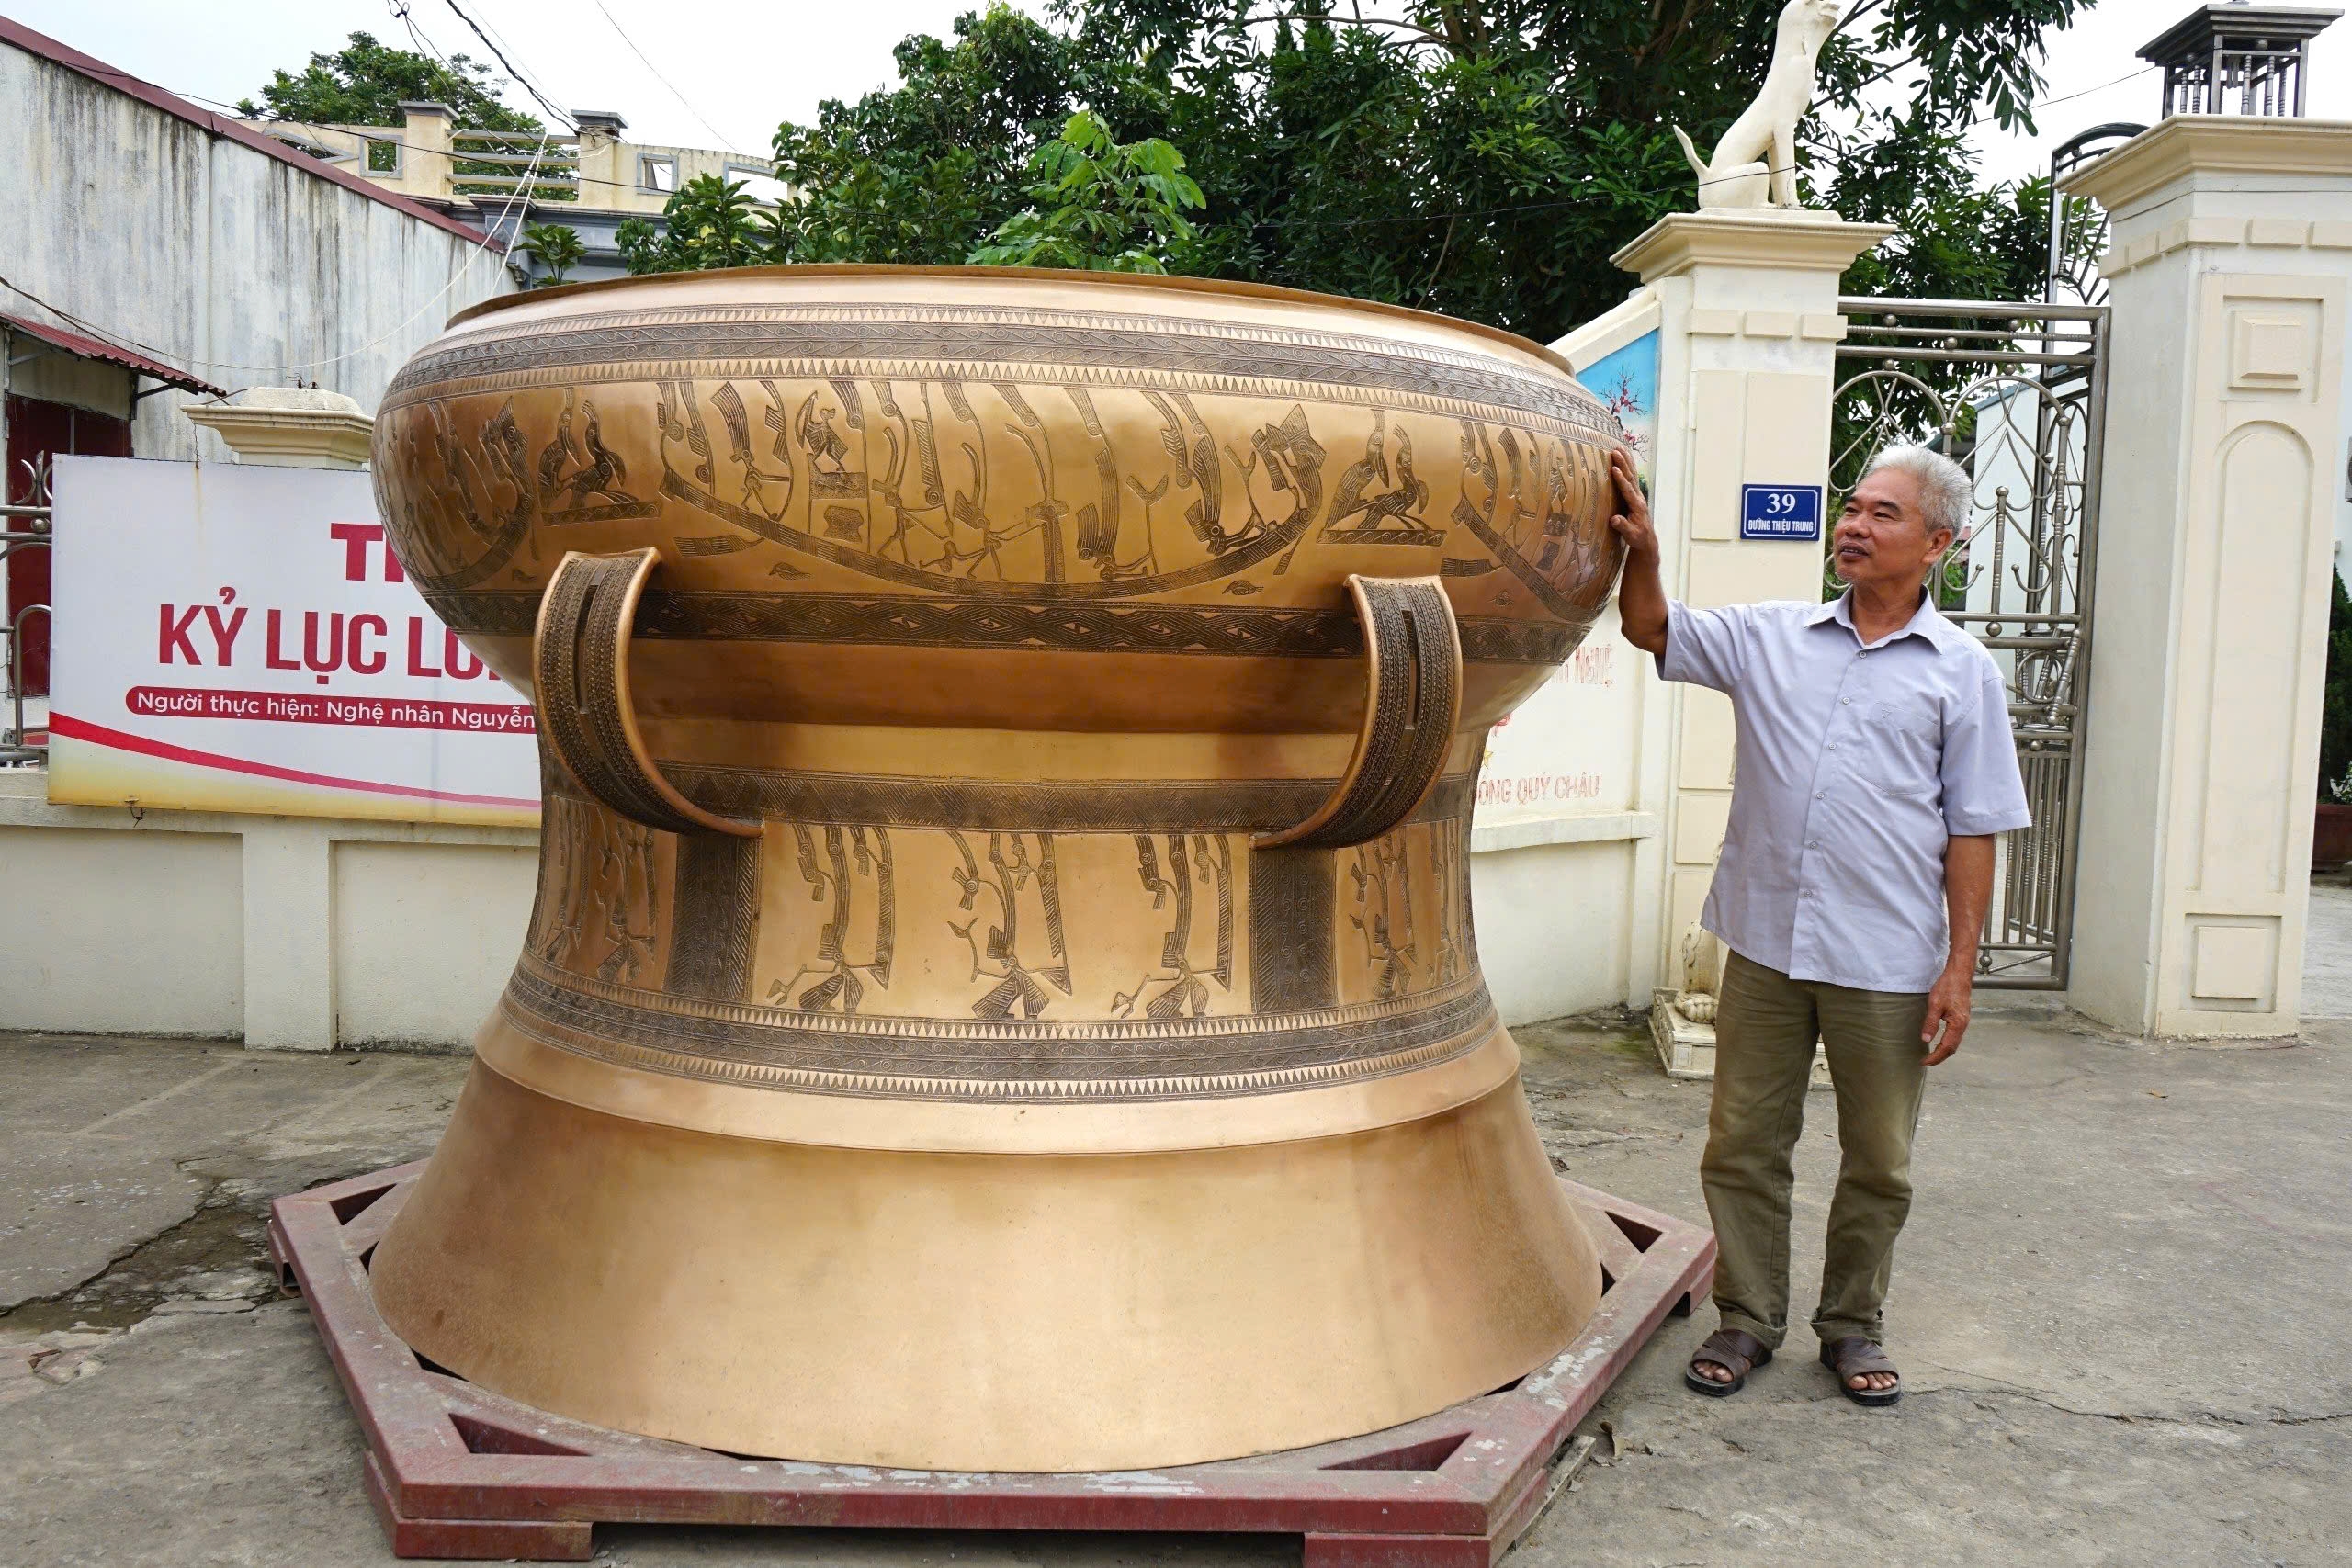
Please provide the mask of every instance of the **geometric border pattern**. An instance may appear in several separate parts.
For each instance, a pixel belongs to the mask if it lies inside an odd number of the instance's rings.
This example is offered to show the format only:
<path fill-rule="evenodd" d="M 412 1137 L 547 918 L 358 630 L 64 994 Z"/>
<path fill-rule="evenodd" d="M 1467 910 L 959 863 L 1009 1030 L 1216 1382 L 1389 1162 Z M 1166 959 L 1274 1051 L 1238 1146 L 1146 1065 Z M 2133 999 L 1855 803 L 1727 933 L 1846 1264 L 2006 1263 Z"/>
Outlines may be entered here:
<path fill-rule="evenodd" d="M 651 588 L 643 596 L 636 635 L 653 639 L 829 643 L 902 647 L 1028 649 L 1045 651 L 1148 653 L 1175 656 L 1342 658 L 1361 657 L 1364 643 L 1355 616 L 1348 612 L 1152 603 L 1111 605 L 1007 602 L 979 604 L 910 595 L 672 591 Z M 1569 624 L 1506 617 L 1466 617 L 1460 622 L 1464 658 L 1469 662 L 1558 663 L 1587 628 L 1591 615 L 1579 612 Z M 540 595 L 537 590 L 451 591 L 426 587 L 423 594 L 436 615 L 459 633 L 525 637 L 533 631 Z"/>
<path fill-rule="evenodd" d="M 755 1460 L 599 1428 L 535 1411 L 419 1361 L 375 1310 L 367 1265 L 424 1164 L 420 1161 L 280 1198 L 272 1205 L 268 1241 L 283 1288 L 304 1296 L 366 1443 L 363 1481 L 395 1556 L 577 1562 L 591 1558 L 597 1522 L 789 1527 L 1270 1533 L 1303 1536 L 1305 1568 L 1492 1568 L 1565 1485 L 1584 1450 L 1571 1441 L 1577 1426 L 1669 1314 L 1685 1314 L 1711 1286 L 1716 1246 L 1711 1232 L 1568 1181 L 1561 1184 L 1601 1256 L 1604 1294 L 1583 1331 L 1554 1361 L 1510 1387 L 1383 1432 L 1288 1452 L 1124 1474 L 995 1474 L 927 1472 Z"/>
<path fill-rule="evenodd" d="M 1487 355 L 1428 344 L 1406 345 L 1377 337 L 1234 321 L 998 307 L 774 303 L 750 306 L 635 310 L 547 323 L 528 333 L 497 321 L 419 355 L 394 378 L 382 402 L 386 413 L 428 398 L 546 386 L 698 376 L 703 378 L 830 377 L 867 378 L 1044 381 L 1313 398 L 1385 396 L 1457 416 L 1492 409 L 1549 423 L 1587 440 L 1614 438 L 1613 423 L 1598 400 L 1557 378 Z"/>
<path fill-rule="evenodd" d="M 1354 1082 L 1429 1066 L 1469 1054 L 1487 1038 L 1495 1021 L 1491 997 L 1476 976 L 1411 997 L 1272 1014 L 1248 1013 L 1184 1020 L 984 1021 L 849 1015 L 712 1002 L 641 991 L 557 968 L 527 952 L 521 955 L 500 1004 L 503 1021 L 540 1043 L 586 1057 L 703 1081 L 775 1090 L 978 1103 L 1144 1102 L 1247 1096 Z"/>

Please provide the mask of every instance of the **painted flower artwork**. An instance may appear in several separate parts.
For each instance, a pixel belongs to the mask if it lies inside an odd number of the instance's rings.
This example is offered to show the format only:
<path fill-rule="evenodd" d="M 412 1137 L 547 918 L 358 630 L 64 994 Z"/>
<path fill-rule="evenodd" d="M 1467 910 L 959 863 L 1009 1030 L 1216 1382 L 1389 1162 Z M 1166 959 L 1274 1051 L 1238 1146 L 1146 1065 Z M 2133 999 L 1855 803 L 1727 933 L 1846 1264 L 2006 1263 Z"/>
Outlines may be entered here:
<path fill-rule="evenodd" d="M 1577 379 L 1608 406 L 1627 432 L 1634 451 L 1637 469 L 1645 482 L 1650 480 L 1655 449 L 1659 338 L 1655 328 L 1577 371 Z"/>

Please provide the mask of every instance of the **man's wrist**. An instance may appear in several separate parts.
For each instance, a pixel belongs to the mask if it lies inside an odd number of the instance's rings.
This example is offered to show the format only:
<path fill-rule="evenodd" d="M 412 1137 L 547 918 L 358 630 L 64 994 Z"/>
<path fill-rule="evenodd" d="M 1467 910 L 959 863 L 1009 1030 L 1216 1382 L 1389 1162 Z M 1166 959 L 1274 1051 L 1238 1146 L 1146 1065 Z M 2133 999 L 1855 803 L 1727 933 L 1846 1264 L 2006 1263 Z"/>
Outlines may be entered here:
<path fill-rule="evenodd" d="M 1944 976 L 1964 978 L 1973 981 L 1976 971 L 1978 953 L 1972 948 L 1964 952 L 1955 951 L 1950 956 L 1944 970 Z"/>

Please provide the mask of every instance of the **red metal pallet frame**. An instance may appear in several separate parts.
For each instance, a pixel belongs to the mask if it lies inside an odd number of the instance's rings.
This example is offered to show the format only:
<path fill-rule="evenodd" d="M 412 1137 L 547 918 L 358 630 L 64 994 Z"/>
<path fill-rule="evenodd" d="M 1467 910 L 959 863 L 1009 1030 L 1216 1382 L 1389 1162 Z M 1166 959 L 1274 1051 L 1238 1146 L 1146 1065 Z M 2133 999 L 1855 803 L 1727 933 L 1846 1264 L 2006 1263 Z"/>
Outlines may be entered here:
<path fill-rule="evenodd" d="M 282 1283 L 304 1296 L 366 1440 L 365 1481 L 395 1556 L 586 1561 L 596 1522 L 886 1528 L 1280 1533 L 1304 1536 L 1306 1568 L 1491 1568 L 1566 1481 L 1574 1427 L 1670 1314 L 1685 1314 L 1710 1288 L 1716 1251 L 1711 1232 L 1574 1183 L 1562 1183 L 1600 1247 L 1606 1290 L 1591 1322 L 1557 1359 L 1509 1388 L 1374 1435 L 1284 1452 L 1154 1471 L 1080 1474 L 933 1472 L 746 1458 L 595 1427 L 530 1409 L 419 1361 L 378 1314 L 368 1282 L 368 1259 L 422 1168 L 420 1161 L 276 1201 L 268 1235 Z"/>

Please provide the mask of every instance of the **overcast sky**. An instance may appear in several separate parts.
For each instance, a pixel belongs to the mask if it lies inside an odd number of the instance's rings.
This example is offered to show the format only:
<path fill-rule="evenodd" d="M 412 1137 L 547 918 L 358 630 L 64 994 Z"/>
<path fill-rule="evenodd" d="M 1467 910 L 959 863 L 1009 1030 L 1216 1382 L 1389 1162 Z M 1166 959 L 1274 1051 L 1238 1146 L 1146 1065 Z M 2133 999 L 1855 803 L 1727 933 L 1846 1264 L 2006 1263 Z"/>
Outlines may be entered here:
<path fill-rule="evenodd" d="M 911 31 L 947 32 L 954 17 L 984 0 L 458 0 L 552 101 L 563 108 L 616 108 L 628 118 L 631 139 L 763 152 L 779 119 L 808 120 L 823 97 L 852 97 L 893 79 L 892 45 Z M 390 0 L 0 0 L 1 13 L 182 95 L 231 102 L 255 92 L 274 66 L 298 67 L 311 51 L 334 50 L 351 30 L 368 30 L 386 42 L 414 47 Z M 2153 121 L 2159 107 L 2157 78 L 2132 52 L 2191 9 L 2188 0 L 2102 0 L 2078 26 L 2051 40 L 2046 101 L 2038 140 L 1980 133 L 1984 172 L 2004 178 L 2040 168 L 2051 144 L 2103 119 Z M 2317 117 L 2352 118 L 2352 23 L 2340 23 L 2315 43 L 2311 111 Z M 442 52 L 487 53 L 446 0 L 403 0 L 418 29 Z M 510 89 L 509 100 L 530 107 L 526 95 Z M 1041 0 L 1020 0 L 1023 9 L 1042 11 Z"/>

